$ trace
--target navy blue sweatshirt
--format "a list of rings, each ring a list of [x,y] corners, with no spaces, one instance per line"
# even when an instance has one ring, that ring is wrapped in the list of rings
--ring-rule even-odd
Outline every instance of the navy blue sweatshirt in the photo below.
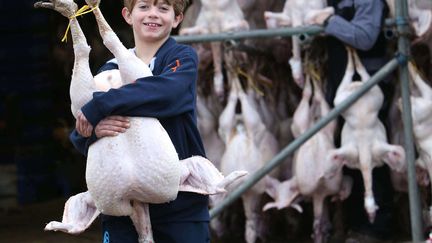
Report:
[[[196,155],[205,156],[204,148],[197,127],[197,120],[195,107],[196,101],[196,88],[198,57],[194,49],[190,46],[179,44],[170,37],[159,49],[153,59],[151,67],[154,76],[137,79],[136,82],[105,92],[94,92],[92,100],[82,107],[83,114],[94,127],[104,118],[111,115],[118,115],[134,117],[153,117],[158,119],[169,135],[181,160]],[[208,206],[208,196],[191,193],[180,192],[176,200],[169,203],[150,205],[150,212],[152,223],[184,221],[209,221]],[[96,139],[94,134],[89,138],[83,138],[74,130],[70,136],[71,141],[80,152],[86,155],[88,148]],[[118,65],[114,62],[108,62],[98,72],[114,69],[118,69]]]

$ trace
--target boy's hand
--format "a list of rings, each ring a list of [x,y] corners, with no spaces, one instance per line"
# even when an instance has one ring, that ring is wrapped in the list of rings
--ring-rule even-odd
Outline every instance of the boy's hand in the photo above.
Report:
[[[76,120],[76,129],[79,134],[84,137],[90,137],[92,133],[93,129],[93,127],[81,111],[79,111]]]
[[[106,136],[116,136],[120,133],[124,132],[130,127],[130,123],[128,118],[127,117],[119,116],[109,116],[102,120],[98,123],[95,129],[95,133],[98,139]]]

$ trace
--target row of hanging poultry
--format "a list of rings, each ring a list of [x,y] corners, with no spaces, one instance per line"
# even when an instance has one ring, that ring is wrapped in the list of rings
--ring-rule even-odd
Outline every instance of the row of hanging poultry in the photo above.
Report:
[[[323,72],[320,68],[324,60],[318,37],[308,43],[303,43],[295,36],[290,39],[274,38],[263,40],[247,40],[240,42],[213,42],[209,44],[194,44],[200,58],[200,72],[197,107],[198,113],[198,123],[208,158],[225,174],[238,170],[247,170],[252,174],[259,169],[295,138],[302,134],[331,110],[323,95]],[[374,168],[386,164],[390,167],[395,190],[407,191],[406,164],[402,133],[400,94],[396,94],[389,116],[397,118],[390,123],[390,135],[378,117],[384,97],[380,88],[376,85],[342,114],[345,122],[342,128],[340,148],[335,146],[336,120],[332,121],[299,148],[293,157],[287,158],[285,163],[241,196],[246,220],[244,240],[251,243],[262,237],[260,230],[264,211],[274,208],[279,209],[290,207],[302,212],[300,201],[304,198],[311,198],[313,203],[313,237],[315,242],[324,242],[328,233],[328,221],[323,216],[325,201],[330,196],[333,201],[346,199],[350,194],[353,180],[342,172],[343,166],[361,170],[365,190],[363,207],[372,223],[378,210],[372,189],[372,172]],[[180,31],[180,35],[217,33],[262,28],[307,26],[315,15],[333,13],[333,8],[327,7],[325,1],[286,0],[284,7],[277,1],[241,0],[202,0],[193,2],[185,16],[185,21]],[[416,162],[418,183],[426,187],[432,174],[432,89],[419,73],[414,64],[409,63],[412,91],[411,99],[414,135],[418,156]],[[348,59],[345,75],[338,88],[334,102],[335,107],[342,102],[370,78],[354,50],[347,47]],[[415,1],[408,1],[412,27],[418,37],[429,36],[432,14],[430,9],[419,8]],[[212,220],[212,228],[218,235],[222,234],[225,222],[217,219]],[[266,193],[273,199],[263,206],[260,199]],[[394,17],[394,2],[389,0],[388,4]],[[359,74],[361,80],[352,81],[355,73]],[[220,202],[221,198],[213,198],[213,204]],[[428,220],[432,221],[432,208]]]

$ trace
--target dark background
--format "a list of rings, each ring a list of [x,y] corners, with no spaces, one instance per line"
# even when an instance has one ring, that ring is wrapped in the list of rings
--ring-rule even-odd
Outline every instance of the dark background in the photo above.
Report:
[[[68,43],[61,42],[69,20],[53,10],[33,8],[34,0],[5,1],[0,2],[0,83],[0,168],[3,168],[3,174],[8,174],[16,173],[16,194],[19,204],[27,204],[46,200],[57,197],[67,197],[85,189],[84,171],[85,159],[73,149],[68,139],[68,134],[74,122],[70,109],[69,87],[73,63],[73,52],[70,34]],[[110,53],[104,48],[92,13],[78,18],[92,49],[90,62],[93,73],[110,57]],[[130,46],[132,37],[128,27],[121,18],[122,1],[104,1],[101,7],[108,21],[119,35],[126,46]],[[85,5],[84,1],[76,1],[79,6]],[[0,183],[0,191],[5,190]]]

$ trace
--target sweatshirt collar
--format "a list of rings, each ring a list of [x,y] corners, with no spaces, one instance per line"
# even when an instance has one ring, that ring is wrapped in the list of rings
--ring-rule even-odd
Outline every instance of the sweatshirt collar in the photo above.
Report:
[[[155,57],[156,57],[161,54],[163,54],[164,51],[168,48],[176,44],[176,41],[171,37],[169,37],[162,45],[157,51],[155,55]]]
[[[169,37],[162,45],[157,51],[155,55],[151,60],[149,64],[149,67],[151,71],[153,71],[155,67],[155,61],[158,55],[163,54],[164,51],[162,51],[167,49],[167,48],[176,44],[176,41],[171,37]],[[116,58],[114,58],[110,60],[106,63],[113,63],[118,65]],[[132,52],[136,55],[135,48],[133,48],[127,49]]]

